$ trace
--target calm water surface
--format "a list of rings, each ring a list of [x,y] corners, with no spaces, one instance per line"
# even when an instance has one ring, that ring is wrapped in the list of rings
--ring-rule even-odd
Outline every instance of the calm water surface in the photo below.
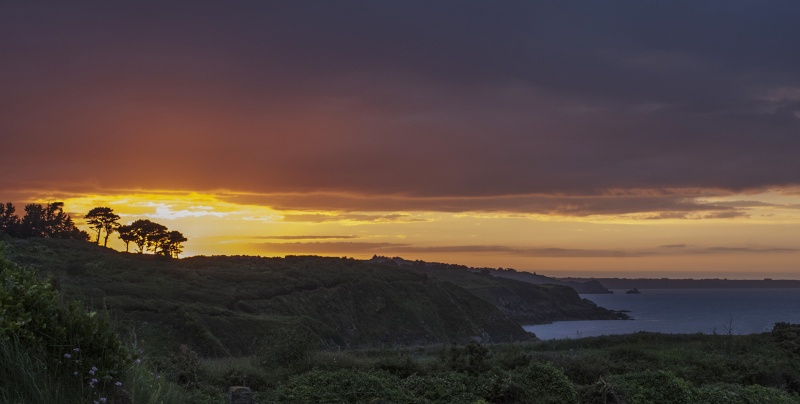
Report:
[[[580,295],[601,306],[613,310],[628,310],[633,320],[565,321],[551,324],[524,326],[526,330],[534,333],[541,339],[556,339],[632,333],[642,331],[669,333],[713,333],[726,334],[730,331],[735,334],[748,334],[769,331],[776,322],[800,323],[800,289],[641,289],[642,294],[629,295],[623,290],[614,290],[615,294],[603,295]]]

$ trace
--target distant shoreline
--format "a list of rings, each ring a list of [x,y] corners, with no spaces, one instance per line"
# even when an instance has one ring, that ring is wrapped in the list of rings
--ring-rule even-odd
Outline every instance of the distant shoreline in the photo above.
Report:
[[[788,289],[800,288],[800,280],[775,280],[771,279],[755,280],[707,279],[677,279],[631,278],[584,278],[570,277],[568,278],[559,278],[560,280],[576,282],[597,281],[604,287],[611,290],[618,289],[685,289]]]

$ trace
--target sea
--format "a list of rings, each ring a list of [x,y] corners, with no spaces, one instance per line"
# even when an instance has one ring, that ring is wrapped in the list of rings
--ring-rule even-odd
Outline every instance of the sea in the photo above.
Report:
[[[641,331],[680,334],[702,333],[707,334],[750,334],[770,331],[776,322],[800,323],[800,289],[640,289],[641,294],[626,294],[624,290],[614,290],[615,294],[592,294],[580,295],[602,307],[613,310],[624,310],[634,320],[561,321],[550,324],[524,326],[525,330],[533,333],[542,340],[574,338],[633,333]]]

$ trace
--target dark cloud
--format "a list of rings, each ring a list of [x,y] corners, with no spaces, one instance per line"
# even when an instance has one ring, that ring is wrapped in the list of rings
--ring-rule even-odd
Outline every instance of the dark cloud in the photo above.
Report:
[[[790,1],[764,4],[729,2],[723,8],[696,2],[594,4],[461,2],[241,2],[234,4],[146,1],[130,3],[54,4],[4,1],[0,6],[0,124],[4,154],[1,165],[0,192],[21,189],[55,189],[77,180],[82,191],[120,188],[216,190],[262,193],[334,192],[368,196],[397,207],[390,195],[412,204],[480,210],[543,211],[581,216],[598,212],[652,212],[662,203],[666,217],[678,217],[688,211],[714,211],[706,217],[741,216],[740,206],[716,204],[715,209],[682,197],[591,199],[612,189],[692,188],[736,191],[800,185],[800,67],[800,5]],[[531,194],[591,197],[567,203],[526,201]],[[370,205],[352,198],[337,201]]]
[[[306,242],[302,243],[255,243],[250,245],[263,252],[304,253],[341,254],[424,254],[431,253],[460,254],[467,253],[471,254],[494,253],[530,257],[576,257],[580,258],[613,257],[631,257],[649,255],[649,253],[608,250],[575,249],[555,248],[521,248],[504,246],[478,245],[423,247],[415,246],[410,244],[390,243],[327,242]]]
[[[595,215],[644,214],[642,218],[650,219],[689,218],[738,217],[744,214],[729,205],[714,203],[705,203],[698,200],[701,195],[695,190],[617,190],[612,192],[590,195],[516,195],[469,197],[418,197],[403,195],[375,195],[310,193],[254,195],[224,195],[225,199],[237,203],[266,205],[281,210],[314,210],[399,211],[480,212],[502,212],[524,214],[551,214],[580,217]],[[309,213],[285,215],[285,220],[318,222],[347,220],[368,221],[410,221],[421,220],[406,214],[374,215],[362,214],[325,214]]]
[[[800,249],[791,248],[722,246],[702,248],[690,248],[684,244],[668,245],[653,249],[610,250],[606,249],[580,249],[549,247],[524,247],[497,245],[418,246],[411,244],[398,243],[372,242],[290,242],[286,243],[253,243],[249,245],[262,252],[298,254],[310,253],[319,254],[350,254],[361,255],[372,254],[418,256],[429,254],[443,254],[466,255],[488,254],[540,258],[629,258],[688,255],[705,255],[799,253]]]

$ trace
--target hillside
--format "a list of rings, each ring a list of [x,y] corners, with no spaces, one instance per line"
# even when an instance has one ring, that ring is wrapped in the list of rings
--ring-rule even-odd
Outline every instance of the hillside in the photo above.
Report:
[[[529,281],[509,278],[496,274],[503,271],[493,270],[486,268],[470,268],[459,265],[406,260],[399,258],[373,257],[371,262],[393,265],[449,282],[461,287],[495,306],[512,319],[521,324],[538,324],[569,320],[587,320],[628,319],[629,317],[623,313],[611,311],[601,307],[586,299],[582,299],[572,287],[562,284],[535,284]],[[546,279],[553,279],[538,275],[529,274]]]
[[[577,279],[575,280],[554,278],[523,271],[517,271],[513,269],[507,268],[505,269],[492,269],[488,272],[494,276],[518,280],[535,284],[546,284],[561,285],[570,287],[580,294],[609,294],[614,293],[596,280],[592,279]]]
[[[247,355],[257,349],[266,335],[277,330],[288,330],[308,337],[314,345],[322,347],[371,347],[471,341],[496,342],[525,340],[534,337],[522,329],[518,322],[545,322],[564,319],[612,318],[610,312],[585,303],[570,288],[550,286],[544,287],[457,270],[440,268],[412,269],[352,259],[305,256],[266,258],[243,256],[192,257],[178,260],[146,255],[123,253],[80,241],[45,239],[11,240],[7,253],[11,260],[37,269],[54,280],[66,298],[77,298],[96,308],[109,308],[118,322],[152,349],[168,352],[183,343],[205,356]]]

